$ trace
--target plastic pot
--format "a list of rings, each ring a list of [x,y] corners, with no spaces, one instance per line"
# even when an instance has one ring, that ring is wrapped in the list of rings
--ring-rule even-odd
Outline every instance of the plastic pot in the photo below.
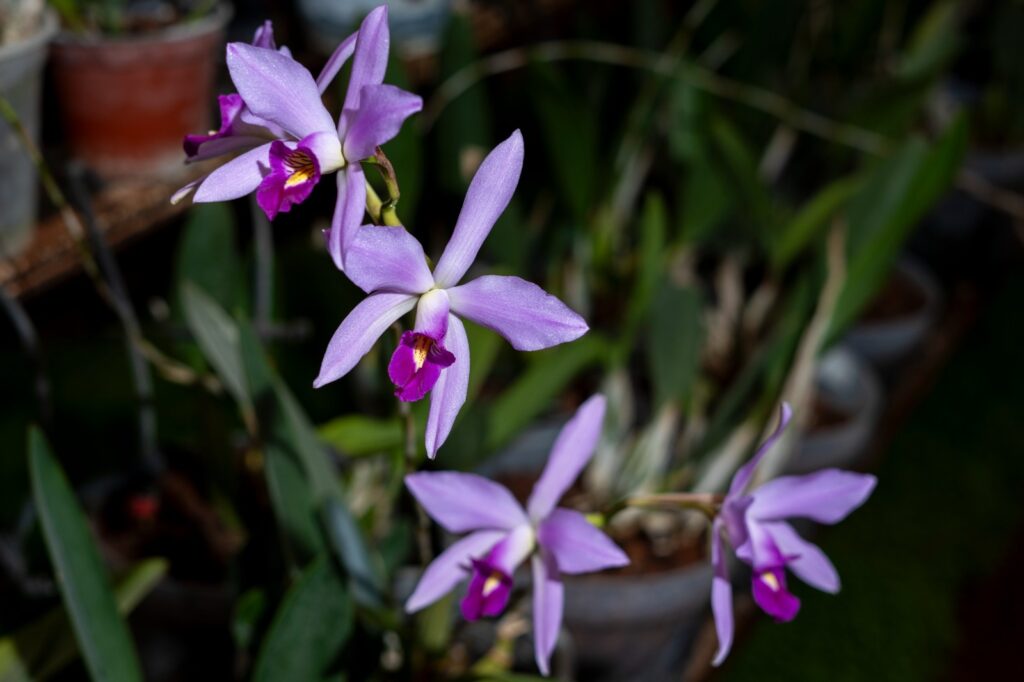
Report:
[[[22,250],[29,242],[36,220],[38,185],[35,167],[17,134],[4,121],[0,119],[0,255],[11,256]],[[11,103],[17,115],[34,141],[38,139],[40,124],[40,92],[42,81],[42,70],[46,59],[48,43],[57,32],[58,22],[53,13],[45,13],[40,30],[29,39],[0,47],[0,94]]]
[[[67,139],[72,154],[104,177],[140,176],[171,176],[182,172],[183,164],[182,138],[187,134],[209,129],[215,71],[220,61],[218,50],[223,44],[223,29],[231,14],[229,6],[219,5],[208,17],[139,36],[112,38],[61,33],[53,43],[53,71]]]

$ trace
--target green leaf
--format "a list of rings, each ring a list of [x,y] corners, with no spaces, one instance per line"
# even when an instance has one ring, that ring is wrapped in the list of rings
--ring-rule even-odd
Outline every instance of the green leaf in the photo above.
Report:
[[[232,620],[232,632],[234,643],[239,650],[248,650],[256,633],[259,622],[262,618],[267,605],[265,592],[257,587],[248,590],[237,599]]]
[[[264,452],[264,464],[268,490],[278,523],[288,539],[291,547],[298,555],[299,560],[304,561],[323,552],[325,546],[323,535],[317,523],[317,507],[313,499],[308,482],[301,469],[289,453],[272,441],[266,445]]]
[[[647,316],[653,297],[663,276],[666,254],[667,210],[662,195],[653,191],[646,196],[640,220],[640,243],[638,248],[633,287],[622,335],[617,343],[621,362],[627,357],[633,345],[633,340],[641,323]]]
[[[403,427],[398,419],[379,419],[356,414],[336,418],[318,427],[318,437],[346,456],[353,457],[378,454],[391,451],[402,446],[403,440]]]
[[[478,395],[505,343],[503,339],[495,332],[482,326],[471,323],[465,324],[472,362],[470,372],[469,385],[467,391],[467,402],[472,403]]]
[[[181,294],[187,324],[204,355],[226,388],[245,413],[252,413],[253,402],[245,369],[238,326],[234,320],[215,300],[193,283],[187,281],[182,285]]]
[[[648,338],[648,359],[650,376],[654,386],[655,406],[659,407],[672,399],[683,405],[687,404],[700,367],[700,358],[704,335],[700,293],[692,288],[678,286],[666,279],[657,295],[651,318],[651,329]]]
[[[0,639],[0,682],[40,682],[52,676],[78,657],[79,652],[66,611],[63,607],[57,607],[35,621],[19,630],[11,636]],[[130,613],[166,574],[167,564],[165,560],[157,558],[146,560],[136,565],[117,584],[114,595],[118,610],[123,615]]]
[[[734,195],[738,193],[743,211],[747,213],[746,219],[753,235],[757,237],[770,252],[771,245],[770,235],[776,233],[773,227],[777,221],[776,212],[771,195],[759,177],[757,159],[738,130],[726,118],[718,117],[712,121],[711,131],[715,144],[716,158],[731,182]]]
[[[538,351],[529,367],[494,403],[490,412],[488,430],[488,448],[493,449],[502,445],[546,409],[564,388],[584,370],[598,363],[608,353],[608,343],[594,332],[590,332],[579,340],[544,351]]]
[[[178,290],[187,282],[191,282],[207,294],[227,311],[248,310],[245,271],[237,251],[234,218],[230,206],[226,203],[200,203],[192,208],[179,242],[175,270],[175,280]]]
[[[773,242],[772,259],[773,266],[778,270],[783,269],[797,257],[825,231],[833,217],[835,217],[863,184],[863,177],[851,176],[832,182],[807,201],[797,214],[786,224],[778,238]]]
[[[398,205],[399,214],[407,225],[415,225],[416,210],[420,199],[423,174],[423,135],[416,125],[404,125],[396,137],[386,144],[385,151],[394,169],[398,179],[401,196]],[[397,51],[393,51],[387,82],[405,90],[411,90],[407,74]]]
[[[340,652],[349,638],[353,625],[354,611],[344,583],[326,556],[322,556],[311,564],[287,593],[273,620],[257,659],[253,678],[254,682],[278,682],[282,680],[293,682],[322,682],[330,665]]]
[[[908,236],[928,210],[950,186],[966,149],[967,129],[965,118],[960,117],[935,145],[930,147],[918,138],[910,140],[877,167],[851,204],[847,243],[848,263],[845,283],[833,312],[826,343],[832,342],[851,324],[884,283],[895,260]]]
[[[142,676],[130,634],[119,613],[109,580],[84,515],[62,470],[50,451],[41,432],[34,427],[29,434],[29,458],[34,502],[38,511],[44,537],[60,590],[89,673],[94,682],[141,682]]]
[[[959,3],[948,0],[933,3],[914,28],[904,52],[895,68],[895,77],[906,80],[916,80],[930,78],[938,74],[955,54],[960,42],[959,29]]]

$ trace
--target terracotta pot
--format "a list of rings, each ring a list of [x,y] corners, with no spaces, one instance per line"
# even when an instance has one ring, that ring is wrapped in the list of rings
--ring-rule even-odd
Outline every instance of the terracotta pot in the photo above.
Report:
[[[207,17],[189,24],[173,26],[157,32],[125,38],[82,36],[63,33],[53,43],[52,63],[68,143],[73,155],[107,178],[142,175],[165,176],[180,173],[183,165],[182,139],[186,134],[209,129],[215,71],[221,60],[215,56],[223,43],[223,30],[232,11],[223,4]]]

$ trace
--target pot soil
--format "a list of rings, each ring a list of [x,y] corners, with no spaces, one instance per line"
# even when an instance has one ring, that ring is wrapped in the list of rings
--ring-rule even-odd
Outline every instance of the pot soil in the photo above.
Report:
[[[17,134],[4,121],[0,119],[0,257],[10,257],[21,251],[29,243],[36,220],[38,185],[35,167]],[[35,34],[21,41],[0,47],[0,93],[13,107],[18,117],[34,141],[38,140],[40,117],[39,110],[43,68],[49,42],[56,33],[58,24],[55,16],[49,12],[44,15],[42,24]]]
[[[223,29],[232,12],[223,4],[203,20],[127,38],[87,37],[62,33],[53,44],[53,71],[61,106],[66,136],[71,153],[107,179],[128,176],[173,176],[183,172],[182,139],[186,134],[209,129],[218,48],[223,45]]]

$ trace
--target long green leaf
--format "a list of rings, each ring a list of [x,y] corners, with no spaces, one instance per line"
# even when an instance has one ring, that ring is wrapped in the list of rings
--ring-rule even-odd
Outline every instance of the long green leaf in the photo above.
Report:
[[[242,353],[238,326],[228,313],[210,296],[193,283],[187,281],[182,286],[181,293],[186,321],[204,355],[223,383],[244,412],[251,413],[253,409],[253,402],[248,383]]]
[[[287,593],[275,616],[258,656],[253,677],[254,682],[322,682],[330,664],[337,656],[347,641],[352,630],[354,611],[344,583],[326,556],[322,556],[311,564]]]
[[[667,280],[658,293],[651,318],[651,329],[648,338],[648,358],[650,375],[654,385],[655,405],[659,407],[671,399],[683,405],[687,404],[699,370],[700,356],[704,335],[700,294],[692,288],[680,287]]]
[[[402,424],[396,419],[379,419],[357,414],[352,414],[336,418],[317,428],[319,437],[346,456],[353,457],[376,454],[391,451],[402,446],[403,438]]]
[[[773,265],[778,270],[785,268],[827,228],[832,218],[836,216],[863,184],[863,179],[857,176],[852,176],[840,179],[828,185],[810,199],[786,225],[774,244],[771,256]]]
[[[120,616],[109,580],[84,515],[62,470],[50,451],[41,432],[33,427],[29,435],[29,457],[34,502],[39,513],[43,533],[65,605],[70,615],[73,628],[92,680],[96,682],[130,682],[143,679],[129,631]]]

